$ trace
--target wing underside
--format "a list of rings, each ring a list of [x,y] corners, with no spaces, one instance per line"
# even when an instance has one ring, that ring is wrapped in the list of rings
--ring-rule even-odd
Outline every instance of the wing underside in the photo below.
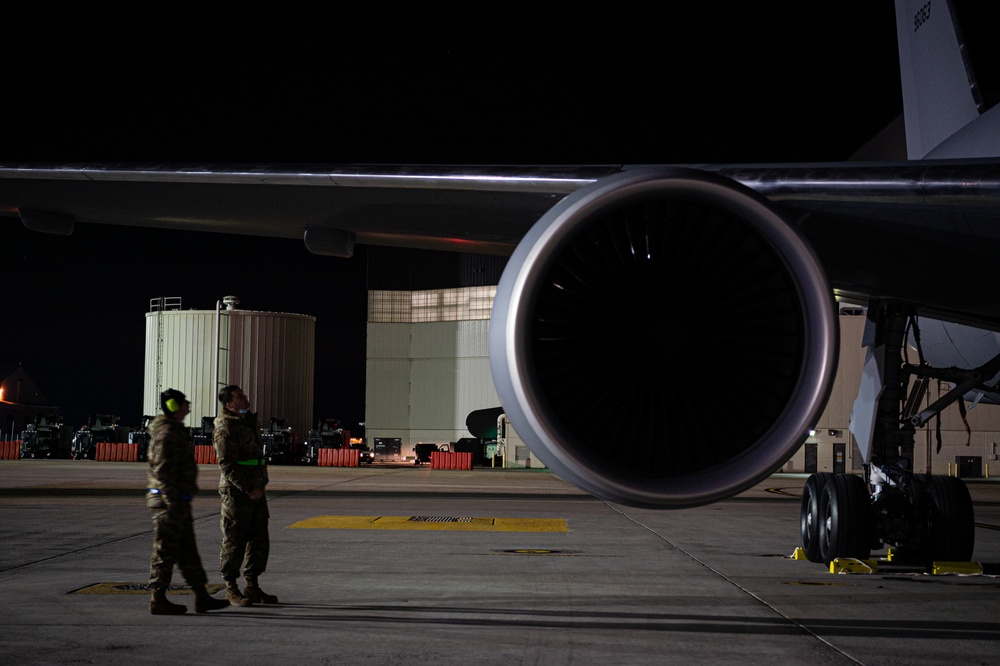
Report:
[[[0,214],[19,218],[30,228],[67,233],[78,223],[99,223],[302,239],[309,228],[329,230],[348,235],[354,242],[508,256],[539,217],[570,193],[619,172],[654,168],[646,166],[545,167],[342,166],[166,167],[70,165],[0,165]],[[993,328],[1000,322],[1000,308],[992,297],[993,258],[1000,250],[1000,165],[992,161],[882,164],[698,166],[699,170],[717,173],[745,185],[768,198],[807,239],[819,255],[832,286],[845,298],[894,297],[910,301],[940,315]]]

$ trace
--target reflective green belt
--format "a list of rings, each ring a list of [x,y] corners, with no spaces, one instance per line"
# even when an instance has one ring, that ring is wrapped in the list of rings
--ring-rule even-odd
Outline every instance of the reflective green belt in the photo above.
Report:
[[[266,461],[262,458],[253,458],[255,459],[238,460],[238,465],[255,466],[264,466]]]

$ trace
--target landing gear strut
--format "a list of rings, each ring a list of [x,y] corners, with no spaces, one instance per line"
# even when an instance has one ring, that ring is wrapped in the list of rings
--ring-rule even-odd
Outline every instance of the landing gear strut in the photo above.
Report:
[[[971,388],[983,387],[982,382],[1000,372],[1000,356],[973,370],[931,368],[923,360],[914,312],[903,304],[892,302],[872,302],[869,311],[875,322],[874,339],[870,354],[878,365],[882,386],[875,408],[873,437],[863,476],[822,472],[810,475],[804,487],[800,512],[800,533],[803,552],[810,561],[829,563],[837,558],[869,558],[871,551],[892,545],[896,559],[927,565],[934,561],[970,561],[974,545],[974,511],[967,487],[959,478],[913,473],[914,428],[921,427],[952,402],[960,401]],[[926,409],[918,412],[929,378],[952,382],[954,388]],[[917,365],[905,360],[905,341],[911,326],[920,359]]]

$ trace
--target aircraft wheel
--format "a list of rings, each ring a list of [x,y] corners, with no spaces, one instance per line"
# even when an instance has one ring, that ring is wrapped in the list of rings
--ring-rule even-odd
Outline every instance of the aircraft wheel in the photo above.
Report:
[[[873,539],[873,529],[870,496],[867,485],[860,477],[848,474],[835,474],[823,488],[820,505],[820,548],[822,561],[828,563],[837,558],[845,557],[849,558],[866,559],[870,556]]]
[[[925,492],[928,500],[927,507],[929,560],[934,561],[971,561],[974,547],[975,528],[973,504],[966,484],[959,478],[939,475],[931,477]]]
[[[821,521],[820,508],[823,488],[834,475],[826,472],[819,472],[809,476],[804,486],[800,514],[800,525],[801,545],[809,561],[818,563],[822,561],[820,549],[820,525]]]

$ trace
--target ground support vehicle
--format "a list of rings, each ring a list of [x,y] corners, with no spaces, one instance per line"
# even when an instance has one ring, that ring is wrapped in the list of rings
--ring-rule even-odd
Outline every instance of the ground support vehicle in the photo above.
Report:
[[[190,428],[191,441],[194,446],[213,446],[214,417],[204,416],[200,426]]]
[[[299,463],[301,458],[298,445],[297,437],[293,429],[287,425],[286,420],[272,417],[267,429],[261,429],[261,439],[263,444],[265,458],[269,464],[294,464]]]
[[[300,459],[303,464],[312,465],[318,464],[320,449],[327,448],[340,449],[345,443],[350,441],[350,432],[341,428],[339,419],[327,419],[319,422],[316,429],[309,431],[308,440],[303,449]]]
[[[360,442],[350,442],[349,448],[359,450],[359,464],[371,464],[374,462],[375,456],[374,452],[368,448],[367,444]]]
[[[976,369],[934,368],[924,362],[917,321],[913,312],[901,304],[886,301],[870,306],[870,318],[874,314],[874,348],[883,388],[878,395],[873,437],[862,476],[850,474],[814,473],[805,481],[800,512],[801,549],[810,561],[828,563],[838,558],[868,559],[873,551],[888,545],[893,561],[929,566],[936,561],[971,561],[975,532],[973,504],[966,484],[957,477],[913,473],[914,429],[923,426],[952,402],[961,402],[966,393],[975,388],[988,388],[982,383],[996,376],[1000,369],[1000,355]],[[928,407],[919,410],[930,378],[950,383],[954,388]],[[920,361],[916,364],[906,362],[905,347],[908,336],[915,342]]]
[[[76,460],[87,459],[92,460],[96,459],[97,444],[102,442],[109,443],[123,443],[128,441],[129,429],[120,425],[120,417],[112,415],[104,415],[98,414],[90,417],[86,426],[73,433],[71,443],[71,457]]]
[[[27,429],[22,432],[19,458],[69,458],[71,454],[71,431],[63,425],[61,416],[56,412],[38,414],[34,423],[28,425]]]
[[[431,454],[437,450],[448,451],[449,449],[447,445],[440,447],[435,443],[426,443],[420,442],[414,445],[414,464],[418,465],[431,462]]]
[[[138,445],[138,461],[146,461],[148,458],[148,449],[150,437],[148,431],[149,425],[155,417],[148,415],[143,415],[140,429],[129,432],[128,437],[128,443]]]

